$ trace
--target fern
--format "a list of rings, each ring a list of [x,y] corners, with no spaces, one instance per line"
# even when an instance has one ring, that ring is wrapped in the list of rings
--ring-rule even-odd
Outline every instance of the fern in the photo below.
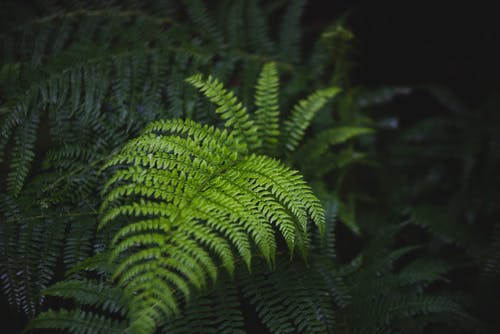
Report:
[[[51,281],[57,278],[55,258],[62,258],[66,268],[106,247],[108,235],[103,233],[96,234],[97,224],[96,216],[99,199],[96,195],[101,187],[96,172],[108,155],[131,137],[137,135],[147,122],[158,118],[186,116],[211,123],[210,108],[181,82],[196,69],[212,67],[227,78],[237,74],[240,67],[246,68],[249,83],[256,80],[256,71],[266,58],[247,49],[244,42],[238,44],[239,49],[226,50],[224,45],[210,47],[197,37],[198,32],[189,30],[193,25],[174,21],[182,8],[170,2],[157,11],[152,9],[156,4],[135,4],[132,9],[129,2],[118,3],[111,1],[113,9],[106,8],[104,3],[90,3],[44,4],[42,12],[48,16],[8,30],[0,36],[2,51],[0,55],[2,97],[0,131],[0,155],[5,166],[9,166],[9,193],[21,204],[20,211],[15,211],[5,202],[2,220],[9,220],[9,227],[2,227],[2,254],[10,254],[17,244],[29,244],[37,242],[30,233],[15,233],[15,225],[27,216],[30,222],[21,228],[44,230],[49,225],[55,248],[45,262],[33,247],[10,258],[6,256],[2,259],[2,268],[11,273],[19,272],[20,258],[32,258],[29,266],[43,268],[45,276],[30,288],[17,289],[10,301],[31,314],[40,306],[39,292]],[[11,287],[17,285],[15,273],[3,277],[3,290],[10,296]],[[190,13],[194,16],[207,15],[193,7]],[[22,300],[38,300],[28,307]],[[251,15],[245,5],[245,16],[251,20]],[[242,37],[242,42],[249,37],[246,29]],[[35,143],[40,146],[35,156]],[[254,3],[252,8],[260,8],[260,4]],[[6,149],[11,143],[14,150]],[[72,235],[81,232],[81,237]],[[211,62],[217,56],[220,60]],[[261,23],[267,25],[265,18]]]
[[[303,264],[282,262],[284,266],[279,266],[276,271],[270,272],[262,268],[252,275],[244,278],[242,282],[242,289],[245,296],[254,307],[260,319],[272,333],[327,333],[333,331],[335,322],[337,302],[344,307],[348,298],[347,291],[339,276],[335,277],[336,273],[329,262],[320,260],[318,256],[310,261],[310,267],[306,268]]]
[[[276,66],[272,63],[267,63],[263,68],[256,86],[255,99],[255,104],[257,108],[255,112],[255,121],[256,125],[259,129],[260,136],[262,141],[262,150],[265,152],[272,152],[276,149],[276,145],[278,141],[279,131],[279,80]]]
[[[60,224],[55,217],[47,219],[47,224],[52,224],[51,233],[46,235],[46,226],[37,224],[35,220],[25,217],[26,213],[19,201],[7,195],[2,195],[0,203],[0,213],[8,220],[4,220],[0,235],[2,239],[1,250],[4,257],[1,272],[2,283],[9,302],[13,305],[17,305],[19,309],[32,316],[36,313],[43,298],[38,292],[49,284],[53,275],[64,235],[64,225]],[[9,212],[18,212],[15,216],[9,217]]]
[[[275,45],[269,36],[268,26],[266,24],[266,16],[263,12],[259,4],[258,0],[249,0],[247,3],[247,8],[248,41],[248,45],[250,49],[255,50],[260,54],[266,55],[268,56],[272,54],[275,48]]]
[[[45,329],[63,329],[73,333],[122,333],[126,327],[126,323],[124,319],[126,312],[127,299],[121,290],[112,286],[105,281],[109,270],[99,257],[94,257],[91,261],[87,263],[89,266],[85,268],[81,265],[73,268],[73,275],[76,277],[81,274],[82,269],[91,270],[97,278],[93,280],[77,278],[70,279],[55,284],[44,291],[45,296],[63,298],[67,300],[71,300],[77,307],[85,307],[89,310],[83,311],[77,308],[70,310],[65,309],[55,310],[50,310],[37,315],[25,331],[36,328]],[[96,313],[97,309],[101,313]]]
[[[339,332],[352,333],[381,333],[392,332],[417,333],[424,331],[426,327],[434,321],[451,325],[452,327],[470,329],[478,325],[452,297],[441,295],[434,295],[426,291],[426,287],[431,283],[443,279],[446,272],[446,267],[435,262],[431,263],[413,262],[404,267],[400,273],[395,271],[395,263],[415,251],[416,247],[407,247],[389,251],[383,245],[390,241],[398,228],[385,228],[380,231],[363,252],[355,261],[357,269],[345,277],[351,292],[352,299],[342,315],[343,319],[337,323],[342,324],[358,324],[353,327],[339,326]],[[418,266],[418,275],[411,275]]]
[[[299,175],[273,159],[248,153],[245,145],[240,143],[232,134],[212,127],[199,125],[191,121],[172,120],[154,123],[147,127],[143,135],[127,144],[120,153],[109,162],[108,166],[130,164],[128,168],[117,172],[105,186],[106,194],[102,209],[106,213],[102,220],[103,225],[120,216],[136,216],[138,220],[122,228],[114,237],[114,259],[123,254],[131,254],[119,260],[115,276],[126,290],[135,293],[131,308],[137,308],[139,313],[132,314],[133,321],[143,322],[143,317],[149,316],[147,308],[158,308],[168,315],[177,311],[177,305],[172,291],[181,290],[188,299],[188,284],[199,288],[205,285],[207,276],[215,281],[217,275],[216,266],[209,253],[215,253],[230,274],[235,269],[231,247],[235,247],[249,267],[251,256],[249,240],[254,242],[269,264],[273,265],[276,247],[272,224],[280,231],[291,250],[297,245],[303,249],[307,231],[307,218],[309,214],[320,227],[323,223],[323,215],[320,205]],[[112,203],[123,202],[115,208]],[[118,185],[108,192],[107,188]]]
[[[366,92],[349,89],[349,46],[353,37],[342,19],[326,26],[317,41],[309,41],[316,28],[304,30],[301,23],[306,1],[145,1],[73,1],[37,0],[27,5],[24,18],[2,20],[0,38],[0,167],[4,172],[0,189],[0,273],[3,298],[32,321],[25,331],[45,330],[78,333],[234,333],[255,332],[250,323],[256,322],[272,333],[421,333],[438,326],[470,329],[477,325],[466,310],[469,300],[447,290],[456,263],[434,255],[432,247],[456,247],[466,250],[482,275],[481,283],[498,277],[498,232],[484,248],[470,240],[470,229],[456,230],[452,215],[439,216],[440,207],[426,206],[422,197],[438,183],[423,183],[394,192],[397,202],[368,192],[371,175],[362,168],[380,163],[380,171],[389,174],[394,170],[391,159],[372,159],[382,145],[372,137],[373,127],[388,128],[383,121],[375,122],[364,115],[364,109],[410,93],[407,87]],[[469,121],[451,122],[451,116],[429,119],[387,145],[408,155],[397,163],[411,165],[413,151],[405,150],[404,142],[436,143],[420,157],[438,159],[440,171],[447,160],[463,162],[464,190],[484,185],[471,177],[474,166],[454,148],[468,141],[446,135],[450,129],[461,134]],[[381,227],[393,220],[408,203],[410,223],[428,228],[431,241],[419,248],[400,236],[393,245],[394,233]],[[390,207],[382,222],[371,216],[378,204]],[[494,157],[496,135],[488,127],[487,150]],[[435,91],[435,95],[461,113],[454,100]],[[478,155],[477,144],[470,145],[468,156]],[[479,208],[495,212],[491,202]],[[387,189],[391,181],[383,180],[381,189]],[[343,253],[347,243],[352,255]],[[379,238],[374,238],[373,230],[380,230]]]
[[[162,333],[168,333],[178,334],[185,333],[214,333],[241,334],[245,333],[244,328],[244,318],[242,312],[237,288],[232,282],[225,280],[218,284],[216,288],[212,291],[204,294],[193,299],[187,306],[182,314],[171,320],[162,327]]]
[[[184,0],[185,6],[188,12],[194,23],[198,26],[198,30],[209,39],[211,43],[218,44],[223,44],[222,34],[218,29],[213,19],[205,7],[205,6],[201,0]]]
[[[201,75],[195,75],[187,79],[187,81],[200,90],[211,102],[216,103],[218,107],[215,112],[220,115],[223,120],[225,120],[225,127],[228,128],[232,127],[237,135],[239,135],[239,139],[244,142],[252,149],[259,145],[256,133],[257,129],[254,125],[254,123],[250,118],[245,108],[232,92],[227,92],[224,88],[222,83],[213,77],[208,77],[205,81]]]
[[[280,36],[280,58],[284,60],[286,59],[292,63],[297,63],[301,57],[300,56],[300,44],[301,32],[300,25],[296,24],[299,20],[305,5],[305,0],[293,0],[287,8],[284,14],[284,17],[281,23]]]
[[[8,190],[14,195],[18,195],[23,185],[25,179],[29,171],[29,166],[34,159],[34,146],[36,138],[36,128],[39,122],[39,117],[37,114],[33,114],[22,126],[18,128],[13,139],[20,144],[16,146],[12,154],[11,171],[8,176],[7,181]]]
[[[321,206],[299,175],[273,159],[250,152],[263,149],[270,142],[276,141],[279,135],[277,89],[277,73],[273,62],[263,67],[257,86],[255,100],[258,107],[254,121],[232,92],[227,91],[219,81],[211,77],[205,80],[199,74],[188,78],[187,82],[193,85],[218,107],[215,111],[225,122],[223,131],[212,126],[199,124],[189,120],[169,120],[154,122],[145,129],[142,136],[128,143],[104,168],[119,168],[104,187],[105,197],[101,210],[105,213],[101,225],[132,216],[137,217],[120,229],[113,239],[113,259],[118,262],[114,276],[133,299],[131,303],[131,325],[135,330],[149,332],[153,323],[178,312],[178,300],[175,291],[181,291],[184,299],[189,300],[191,287],[200,288],[206,286],[208,277],[215,282],[217,275],[217,265],[210,254],[216,255],[224,268],[232,275],[235,267],[232,249],[236,249],[249,269],[251,256],[250,242],[254,243],[269,265],[274,266],[276,244],[273,229],[278,230],[291,252],[296,246],[304,254],[310,242],[308,235],[308,216],[318,225],[320,232],[324,230],[324,218]],[[314,115],[339,89],[332,88],[328,91],[321,91],[300,102],[285,125],[289,132],[297,133],[306,129],[299,121],[299,112],[306,112],[309,123]],[[319,324],[301,327],[299,331],[320,331],[332,326]],[[329,311],[325,308],[323,316],[328,317]],[[347,138],[358,134],[347,134]]]
[[[336,87],[331,87],[333,88],[324,89],[311,94],[308,98],[299,102],[294,108],[289,119],[284,123],[283,136],[285,138],[284,145],[287,150],[294,151],[303,137],[306,129],[316,114],[328,101],[341,91]]]

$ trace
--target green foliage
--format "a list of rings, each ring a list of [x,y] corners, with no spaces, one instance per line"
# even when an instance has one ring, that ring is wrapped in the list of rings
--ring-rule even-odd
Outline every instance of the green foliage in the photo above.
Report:
[[[429,292],[429,286],[438,281],[443,280],[449,268],[441,262],[429,259],[412,261],[404,260],[421,247],[409,246],[392,250],[388,247],[397,229],[391,228],[382,228],[366,248],[353,262],[353,266],[358,267],[345,277],[351,292],[351,301],[342,315],[344,317],[339,323],[345,324],[345,328],[340,328],[338,332],[353,333],[419,333],[423,331],[434,322],[444,322],[454,326],[458,329],[467,328],[473,328],[478,325],[451,296],[437,294]],[[356,328],[348,328],[349,324],[357,324]],[[400,264],[396,267],[396,262],[405,263]]]
[[[212,126],[203,126],[188,120],[167,120],[155,122],[148,126],[141,136],[129,142],[106,166],[125,166],[112,176],[104,188],[105,195],[102,209],[105,213],[101,225],[120,219],[134,220],[121,228],[112,239],[113,259],[118,259],[118,266],[114,274],[127,293],[134,296],[130,304],[132,321],[141,322],[137,328],[145,327],[144,321],[151,317],[157,321],[177,312],[177,304],[173,291],[182,291],[185,298],[189,297],[189,286],[200,288],[206,286],[206,276],[215,281],[217,274],[216,264],[211,253],[217,256],[225,269],[232,275],[235,265],[231,247],[235,248],[249,268],[251,256],[250,240],[254,243],[270,265],[274,263],[276,245],[273,226],[278,230],[291,250],[297,245],[304,252],[306,247],[308,215],[322,230],[324,221],[321,205],[299,174],[271,158],[248,153],[245,144],[238,141],[244,130],[234,137],[231,132],[221,131]],[[161,316],[154,314],[152,309],[161,310]]]
[[[284,138],[286,138],[284,145],[290,151],[295,150],[300,141],[304,136],[306,128],[311,122],[317,112],[324,106],[326,102],[337,94],[340,90],[336,87],[325,89],[314,93],[305,100],[303,100],[296,105],[291,114],[290,119],[285,122],[284,127]]]
[[[64,281],[59,282],[44,290],[44,295],[70,300],[77,308],[71,309],[49,310],[38,315],[24,331],[28,331],[36,328],[41,329],[63,329],[73,333],[122,333],[126,327],[125,321],[127,300],[120,289],[109,284],[106,278],[109,274],[109,270],[103,262],[103,258],[93,257],[86,266],[76,267],[73,271],[72,277]],[[92,271],[96,278],[92,279],[82,279],[82,269]],[[92,310],[100,310],[99,314]],[[80,309],[87,308],[87,310]]]
[[[261,145],[261,150],[264,152],[272,152],[276,149],[279,133],[279,80],[277,70],[274,63],[267,63],[263,68],[256,87],[255,98],[254,104],[257,108],[255,112],[255,123],[259,130],[262,142]]]
[[[45,0],[39,8],[44,17],[34,17],[5,28],[0,35],[1,50],[0,55],[0,151],[1,167],[7,177],[2,178],[2,235],[2,276],[4,290],[12,304],[35,314],[40,305],[39,291],[56,278],[56,263],[61,257],[66,268],[107,247],[113,233],[97,232],[99,193],[103,183],[97,172],[111,153],[117,150],[132,137],[137,136],[147,123],[154,120],[186,117],[207,123],[214,122],[212,107],[182,81],[197,71],[210,72],[226,82],[232,77],[245,79],[234,87],[246,99],[252,96],[259,69],[264,62],[275,59],[278,66],[289,75],[317,85],[316,78],[302,76],[301,61],[291,64],[271,52],[261,53],[252,47],[251,40],[265,39],[253,30],[267,31],[270,11],[257,18],[260,27],[256,29],[254,11],[264,11],[260,3],[253,1],[208,9],[200,2],[186,2],[185,6],[170,2],[139,4],[133,2],[89,2],[73,1],[63,4]],[[243,13],[244,21],[238,16],[233,24],[244,22],[243,30],[220,28],[214,21],[215,16],[234,18],[225,11],[231,8]],[[46,244],[54,251],[43,259],[34,247],[18,248],[14,245]],[[48,225],[51,237],[41,240],[29,231],[47,231]],[[210,34],[224,40],[218,43],[203,35],[207,24],[211,26]],[[279,43],[267,38],[271,50]],[[35,272],[29,273],[36,268],[44,272],[43,279]],[[185,10],[193,19],[182,21]],[[33,277],[19,280],[16,273]],[[242,32],[237,39],[233,36],[236,31]]]
[[[386,139],[395,145],[380,150],[382,156],[386,157],[385,169],[392,171],[390,177],[383,172],[381,181],[390,187],[390,200],[398,211],[403,213],[409,218],[411,223],[423,230],[429,241],[427,246],[434,256],[451,252],[446,259],[453,267],[466,268],[459,276],[471,277],[470,281],[467,301],[470,308],[476,310],[475,315],[484,320],[488,325],[486,331],[495,331],[499,324],[495,315],[489,314],[488,309],[495,308],[498,304],[495,299],[490,297],[498,291],[494,282],[498,277],[497,264],[498,254],[498,208],[495,197],[498,181],[494,170],[500,161],[500,157],[497,149],[499,141],[498,131],[499,119],[495,110],[499,103],[498,99],[494,96],[471,109],[450,91],[441,86],[430,85],[414,87],[416,93],[424,94],[441,109],[438,114],[429,116],[412,123]],[[411,177],[406,173],[400,171],[413,169]],[[396,186],[400,182],[405,182],[406,187]]]
[[[196,298],[188,304],[187,309],[182,314],[165,324],[162,328],[162,333],[179,333],[177,334],[188,333],[229,333],[241,334],[245,333],[244,328],[244,317],[242,311],[237,288],[234,284],[227,280],[222,280],[214,290]]]
[[[220,115],[223,120],[226,120],[224,126],[229,129],[233,129],[238,139],[248,146],[250,150],[253,149],[259,145],[257,135],[258,128],[254,126],[254,123],[247,112],[245,107],[238,100],[232,92],[227,92],[224,88],[222,83],[216,79],[209,77],[205,81],[203,77],[199,74],[188,78],[187,81],[200,90],[211,102],[215,103],[219,107],[214,111]]]
[[[486,178],[477,178],[476,169],[491,175],[498,160],[499,139],[494,126],[469,117],[453,96],[435,87],[422,87],[460,116],[432,117],[400,132],[385,143],[384,131],[398,126],[367,112],[413,92],[400,87],[368,91],[349,87],[350,43],[353,37],[341,20],[325,24],[323,31],[301,27],[306,1],[133,1],[68,1],[42,0],[25,5],[25,14],[14,19],[1,12],[0,30],[0,192],[0,272],[2,299],[31,321],[24,332],[42,330],[82,333],[420,333],[482,329],[469,314],[472,299],[456,294],[451,273],[472,262],[481,276],[477,281],[492,290],[499,273],[499,232],[494,201],[477,201],[484,190],[494,193]],[[426,161],[434,161],[430,176],[409,181],[401,173]],[[450,161],[460,169],[461,182],[446,182]],[[473,224],[487,224],[489,242],[482,244]],[[438,204],[425,200],[427,195],[442,193]],[[468,126],[474,122],[483,126],[480,136]],[[414,234],[425,233],[425,240],[414,241]],[[441,256],[440,250],[459,255],[451,257]],[[9,8],[16,14],[20,5],[12,3]],[[379,178],[382,186],[371,187]]]

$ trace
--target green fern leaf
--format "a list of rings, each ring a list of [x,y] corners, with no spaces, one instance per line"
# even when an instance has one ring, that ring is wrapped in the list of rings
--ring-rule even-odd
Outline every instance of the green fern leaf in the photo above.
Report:
[[[14,138],[16,144],[12,155],[11,170],[7,178],[7,184],[9,192],[16,196],[20,193],[30,169],[30,166],[35,157],[34,148],[36,137],[36,132],[39,121],[39,117],[38,113],[32,113],[31,115],[22,126],[17,129]]]
[[[363,135],[373,133],[374,130],[366,127],[344,126],[340,126],[322,131],[312,139],[304,144],[300,149],[300,151],[308,155],[301,158],[309,159],[318,157],[325,153],[330,146],[339,145],[353,138]]]
[[[105,316],[96,315],[96,314],[79,310],[73,310],[69,311],[65,310],[59,310],[57,311],[51,310],[40,314],[40,315],[35,318],[25,332],[34,328],[45,329],[64,329],[76,334],[96,333],[97,334],[110,334],[114,333],[118,334],[122,333],[125,328],[125,323],[112,320]]]
[[[263,152],[268,153],[273,151],[278,142],[279,132],[279,79],[275,63],[266,63],[262,69],[256,86],[255,99],[255,104],[257,108],[255,115],[255,123],[259,130],[259,134],[261,141],[261,148]]]
[[[224,43],[222,35],[217,26],[214,20],[211,16],[204,4],[202,0],[183,0],[185,7],[194,23],[198,26],[200,33],[207,36],[215,45],[221,45]]]
[[[312,94],[307,98],[302,100],[294,107],[289,119],[285,121],[283,132],[283,142],[286,149],[292,152],[294,151],[303,137],[307,128],[318,111],[331,99],[341,91],[341,89],[337,87],[329,88],[317,91]]]
[[[305,0],[292,0],[286,9],[280,28],[280,58],[285,61],[292,63],[296,63],[300,61],[300,42],[301,34],[300,19],[305,6]]]
[[[309,266],[294,262],[280,261],[277,270],[271,272],[263,266],[257,267],[258,271],[249,276],[244,276],[239,278],[243,294],[248,301],[255,309],[260,319],[272,333],[326,333],[333,332],[333,326],[335,322],[336,304],[343,305],[348,298],[342,281],[335,277],[335,272],[333,268],[333,262],[323,260],[321,255],[312,257]]]
[[[262,9],[260,4],[258,0],[250,0],[246,2],[247,4],[247,22],[248,30],[247,35],[249,47],[250,49],[262,54],[267,55],[271,55],[275,49],[275,45],[269,36],[268,27],[266,23],[266,16]]]
[[[217,276],[217,265],[211,254],[216,255],[229,273],[234,271],[234,257],[232,248],[236,249],[246,264],[250,266],[251,255],[250,240],[254,243],[269,264],[273,266],[276,249],[274,227],[278,230],[292,251],[296,246],[304,250],[307,243],[307,225],[310,218],[323,232],[324,214],[320,203],[298,173],[271,158],[248,153],[246,146],[232,133],[188,120],[167,120],[151,123],[141,136],[129,142],[104,168],[119,168],[104,187],[105,197],[102,207],[103,216],[101,227],[119,219],[133,222],[120,224],[121,228],[115,236],[112,258],[119,264],[113,275],[132,297],[132,323],[142,327],[142,317],[157,322],[160,315],[166,316],[177,312],[178,301],[174,291],[182,291],[185,299],[189,298],[189,286],[200,288],[207,284],[207,276],[214,282]]]
[[[239,299],[237,287],[231,282],[227,280],[222,280],[215,290],[197,297],[190,301],[179,316],[168,321],[162,328],[162,333],[177,334],[245,334],[244,327],[244,320]]]
[[[245,108],[235,95],[231,92],[226,90],[221,82],[216,78],[209,76],[205,79],[201,74],[196,74],[185,80],[198,89],[212,102],[218,106],[216,113],[220,114],[221,118],[226,120],[225,125],[226,128],[234,127],[235,135],[248,144],[250,149],[258,147],[259,143],[257,133],[257,128],[254,123],[250,118]]]

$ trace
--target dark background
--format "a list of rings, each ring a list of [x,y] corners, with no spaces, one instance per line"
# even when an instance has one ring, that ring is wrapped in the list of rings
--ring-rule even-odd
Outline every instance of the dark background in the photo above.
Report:
[[[371,87],[379,86],[383,84],[396,85],[437,83],[448,87],[461,97],[467,105],[473,105],[498,91],[500,69],[498,63],[500,53],[497,47],[500,35],[498,11],[494,9],[494,2],[448,1],[359,1],[355,0],[317,1],[309,1],[305,19],[306,23],[314,25],[346,13],[348,25],[353,31],[356,38],[354,57],[355,66],[352,73],[353,83]]]

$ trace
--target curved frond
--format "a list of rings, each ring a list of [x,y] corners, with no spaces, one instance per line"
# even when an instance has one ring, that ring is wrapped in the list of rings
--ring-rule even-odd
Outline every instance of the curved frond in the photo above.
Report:
[[[221,118],[225,121],[225,127],[228,128],[232,127],[235,132],[235,136],[239,137],[242,142],[246,142],[251,149],[259,145],[256,127],[253,120],[251,120],[246,109],[238,99],[233,92],[227,91],[221,82],[216,78],[209,76],[205,79],[201,74],[196,74],[186,79],[186,81],[195,87],[206,96],[209,100],[217,105],[216,113],[220,114]]]
[[[226,280],[222,282],[214,291],[195,298],[189,302],[179,316],[167,322],[162,328],[162,333],[175,334],[239,334],[244,334],[244,319],[237,289],[235,285]]]
[[[255,309],[261,321],[273,333],[327,333],[334,332],[337,311],[339,307],[344,307],[348,300],[347,290],[341,278],[333,269],[332,262],[322,261],[320,256],[311,257],[310,267],[300,263],[281,261],[276,271],[271,272],[264,267],[260,267],[250,276],[240,277],[243,294],[248,301]]]
[[[308,223],[311,219],[323,232],[324,214],[321,205],[300,175],[275,159],[248,153],[245,145],[231,132],[188,120],[167,120],[151,123],[141,136],[129,142],[105,167],[118,169],[105,186],[105,198],[101,209],[104,214],[101,225],[116,224],[121,227],[114,239],[113,256],[118,265],[113,276],[132,297],[131,316],[140,328],[144,317],[156,322],[162,316],[177,312],[179,300],[174,291],[184,291],[185,298],[189,297],[188,285],[199,288],[216,279],[218,262],[232,275],[234,268],[234,248],[250,267],[252,241],[270,265],[274,265],[276,249],[275,228],[283,238],[292,252],[295,247],[305,251],[308,238]]]
[[[288,150],[292,152],[294,151],[303,137],[307,128],[318,111],[331,99],[341,91],[341,89],[337,87],[332,87],[326,89],[318,90],[306,98],[298,102],[294,107],[289,117],[285,122],[282,134],[284,147]]]

